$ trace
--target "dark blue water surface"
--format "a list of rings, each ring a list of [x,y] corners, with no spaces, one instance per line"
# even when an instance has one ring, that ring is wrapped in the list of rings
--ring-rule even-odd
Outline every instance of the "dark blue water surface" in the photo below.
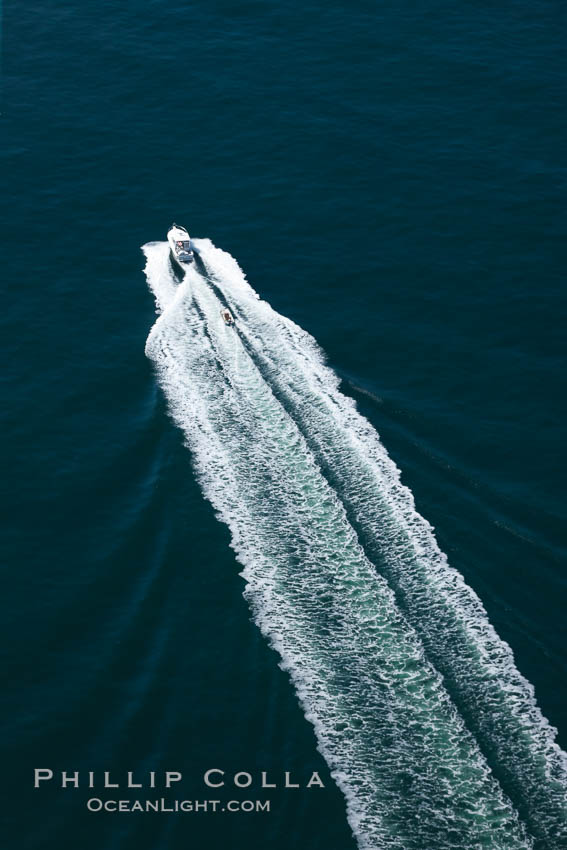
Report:
[[[343,804],[286,672],[251,618],[229,533],[202,495],[183,436],[173,423],[144,347],[156,310],[144,276],[143,243],[163,239],[173,218],[234,256],[261,297],[316,338],[349,395],[376,429],[452,565],[478,593],[499,636],[511,645],[519,671],[533,684],[539,706],[567,746],[566,540],[564,522],[566,414],[563,349],[565,321],[565,74],[561,18],[553,2],[477,3],[400,3],[138,2],[71,5],[56,1],[5,7],[3,21],[3,307],[0,317],[4,354],[3,708],[4,778],[9,780],[7,848],[158,850],[225,846],[240,850],[345,850],[357,847]],[[306,778],[319,770],[325,789],[274,790],[270,814],[96,814],[86,811],[89,789],[32,788],[36,767],[72,771],[183,771],[183,798],[212,799],[200,777],[210,767]],[[483,749],[539,850],[565,846],[537,831],[520,798]],[[265,798],[256,782],[251,790],[225,792],[223,799]],[[432,847],[414,832],[412,847]],[[472,848],[460,835],[451,847]]]

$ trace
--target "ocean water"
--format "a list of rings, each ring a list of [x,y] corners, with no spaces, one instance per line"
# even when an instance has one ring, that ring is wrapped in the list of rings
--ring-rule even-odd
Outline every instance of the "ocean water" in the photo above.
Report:
[[[487,5],[334,3],[100,4],[74,8],[56,1],[3,10],[4,82],[3,129],[4,339],[3,732],[7,847],[162,850],[194,847],[433,850],[567,847],[565,561],[564,213],[566,80],[558,6],[546,2]],[[94,774],[182,770],[184,798],[262,799],[261,770],[277,781],[270,813],[117,814],[87,812],[88,788],[33,788],[34,767]],[[173,219],[189,227],[200,256],[184,277],[172,267],[164,235]],[[254,774],[253,786],[210,795],[200,778],[209,767]],[[325,788],[283,789],[285,770],[302,784],[317,770]],[[225,328],[218,313],[227,304],[235,314],[236,328]]]

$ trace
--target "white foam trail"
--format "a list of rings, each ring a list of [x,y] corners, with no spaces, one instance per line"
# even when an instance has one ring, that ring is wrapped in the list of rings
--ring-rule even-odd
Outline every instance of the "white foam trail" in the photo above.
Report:
[[[448,695],[438,672],[432,666],[414,629],[399,610],[393,593],[363,552],[343,507],[352,497],[351,487],[340,498],[320,470],[324,448],[339,454],[341,476],[348,478],[352,451],[357,459],[352,475],[358,475],[360,445],[367,439],[376,456],[362,457],[383,491],[387,512],[381,506],[374,522],[385,521],[383,557],[419,560],[418,580],[430,553],[421,537],[432,532],[417,514],[408,527],[407,514],[414,504],[369,424],[355,412],[353,403],[339,393],[337,379],[324,365],[314,340],[255,297],[233,259],[206,242],[200,243],[203,259],[237,318],[238,333],[222,325],[219,299],[193,268],[178,288],[168,281],[168,246],[146,246],[148,279],[162,312],[148,339],[147,352],[155,363],[174,418],[185,433],[204,492],[231,531],[233,548],[244,567],[246,592],[257,622],[279,654],[291,676],[308,719],[315,725],[319,746],[347,800],[348,818],[361,848],[527,848],[533,846],[514,809],[491,774],[487,762]],[[472,631],[480,662],[496,681],[502,657],[510,664],[509,649],[482,657],[484,626]],[[332,446],[320,436],[329,417],[342,438]],[[532,693],[526,736],[531,737],[536,709]],[[265,372],[280,363],[280,380]],[[525,684],[520,676],[520,704],[525,704]],[[485,616],[478,601],[472,610],[476,618]],[[437,589],[441,595],[446,590],[438,576]],[[539,714],[542,730],[549,731]]]

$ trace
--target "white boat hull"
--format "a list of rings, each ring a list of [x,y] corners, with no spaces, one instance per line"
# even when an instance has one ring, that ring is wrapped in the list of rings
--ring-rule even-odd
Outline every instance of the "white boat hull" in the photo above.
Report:
[[[174,224],[168,232],[167,237],[170,248],[172,258],[183,270],[194,261],[194,252],[188,232],[183,228]]]

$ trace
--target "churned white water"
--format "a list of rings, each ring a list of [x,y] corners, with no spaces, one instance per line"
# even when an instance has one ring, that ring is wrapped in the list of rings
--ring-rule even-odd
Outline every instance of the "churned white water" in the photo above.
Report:
[[[536,703],[531,685],[517,672],[510,649],[495,633],[478,598],[439,551],[430,526],[415,510],[413,499],[371,425],[339,390],[339,383],[312,337],[276,312],[251,289],[234,259],[205,240],[198,241],[202,259],[178,284],[171,272],[167,243],[145,245],[147,279],[160,312],[145,347],[154,364],[173,419],[183,431],[203,493],[229,528],[246,583],[245,593],[257,624],[281,657],[335,780],[345,795],[349,822],[361,848],[532,848],[532,835],[554,849],[566,841],[566,761]],[[236,318],[236,328],[225,327],[219,312],[227,304]]]

